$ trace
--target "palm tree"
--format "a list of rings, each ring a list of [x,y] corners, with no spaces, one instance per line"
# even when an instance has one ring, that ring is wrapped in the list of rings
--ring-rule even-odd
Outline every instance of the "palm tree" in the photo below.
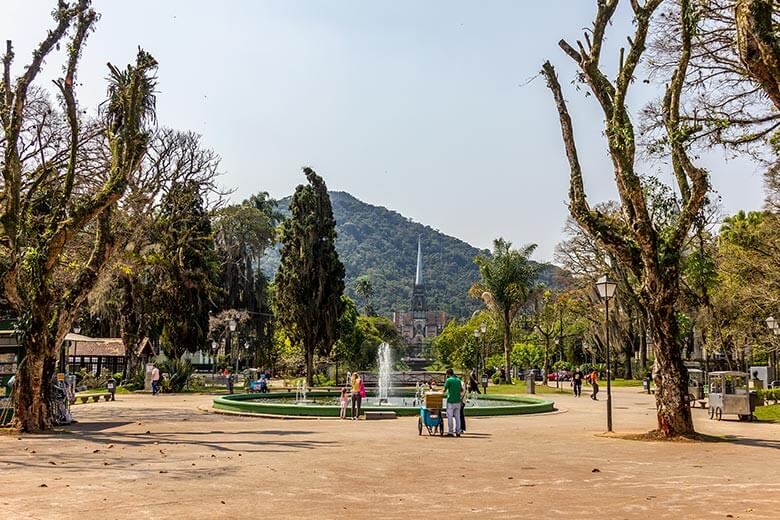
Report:
[[[507,382],[511,382],[510,371],[510,355],[512,347],[511,324],[519,311],[526,302],[536,286],[537,277],[542,266],[528,259],[536,248],[536,244],[529,244],[519,250],[511,249],[511,242],[499,238],[494,240],[493,253],[491,257],[477,256],[474,261],[479,267],[481,281],[474,284],[468,293],[473,297],[482,299],[488,309],[499,317],[503,326],[504,366]]]

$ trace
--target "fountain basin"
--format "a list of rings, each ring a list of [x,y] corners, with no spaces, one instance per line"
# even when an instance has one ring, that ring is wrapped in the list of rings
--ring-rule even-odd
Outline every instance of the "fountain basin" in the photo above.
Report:
[[[340,409],[337,401],[340,394],[336,392],[318,391],[307,392],[307,400],[311,400],[315,403],[296,403],[294,398],[287,393],[253,394],[238,394],[221,396],[214,399],[213,404],[214,409],[253,414],[306,417],[338,417]],[[550,412],[554,410],[554,402],[536,397],[491,395],[471,400],[464,410],[466,416],[488,416],[529,414]],[[419,416],[419,406],[414,404],[414,392],[389,397],[389,403],[378,404],[378,398],[372,397],[363,400],[362,411],[393,411],[398,416]]]

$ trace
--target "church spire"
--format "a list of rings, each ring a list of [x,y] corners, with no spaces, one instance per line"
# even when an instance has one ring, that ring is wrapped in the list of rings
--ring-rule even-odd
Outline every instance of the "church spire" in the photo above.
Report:
[[[418,236],[418,245],[417,260],[416,269],[415,286],[423,286],[422,264],[421,247],[421,242]]]

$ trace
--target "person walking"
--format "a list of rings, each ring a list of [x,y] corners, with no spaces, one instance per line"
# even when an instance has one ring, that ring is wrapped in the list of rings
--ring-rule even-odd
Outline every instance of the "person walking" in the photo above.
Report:
[[[473,368],[470,373],[468,387],[468,392],[475,392],[478,394],[480,394],[478,377],[476,368]]]
[[[572,383],[575,397],[581,397],[582,387],[583,374],[579,367],[576,367],[572,375]]]
[[[598,373],[596,370],[592,370],[589,375],[588,379],[592,387],[592,391],[591,400],[598,400],[597,395],[599,391],[598,378]]]
[[[159,392],[160,370],[154,364],[151,373],[152,395],[157,395]]]
[[[362,380],[357,372],[353,372],[351,378],[351,398],[352,402],[351,411],[352,419],[357,420],[361,412],[362,398],[361,392]]]
[[[462,387],[461,381],[454,373],[453,368],[448,368],[446,371],[447,378],[444,384],[444,393],[447,400],[447,409],[448,435],[453,436],[460,437],[461,429],[461,406],[460,408]],[[453,422],[455,426],[453,430]]]

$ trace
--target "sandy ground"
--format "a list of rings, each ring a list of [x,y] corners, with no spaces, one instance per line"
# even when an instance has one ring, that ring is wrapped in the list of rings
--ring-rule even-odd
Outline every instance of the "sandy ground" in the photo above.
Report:
[[[560,412],[546,415],[469,419],[468,433],[460,439],[418,436],[414,417],[387,421],[285,420],[218,415],[200,410],[211,402],[210,396],[121,395],[116,402],[74,406],[79,423],[60,433],[24,436],[0,435],[0,519],[251,518],[493,518],[660,518],[693,519],[725,518],[780,519],[780,425],[707,420],[704,409],[694,411],[696,426],[703,433],[734,436],[733,443],[663,443],[604,438],[606,402],[568,396],[554,396]],[[653,399],[631,388],[615,389],[615,427],[618,432],[640,432],[654,427]]]

